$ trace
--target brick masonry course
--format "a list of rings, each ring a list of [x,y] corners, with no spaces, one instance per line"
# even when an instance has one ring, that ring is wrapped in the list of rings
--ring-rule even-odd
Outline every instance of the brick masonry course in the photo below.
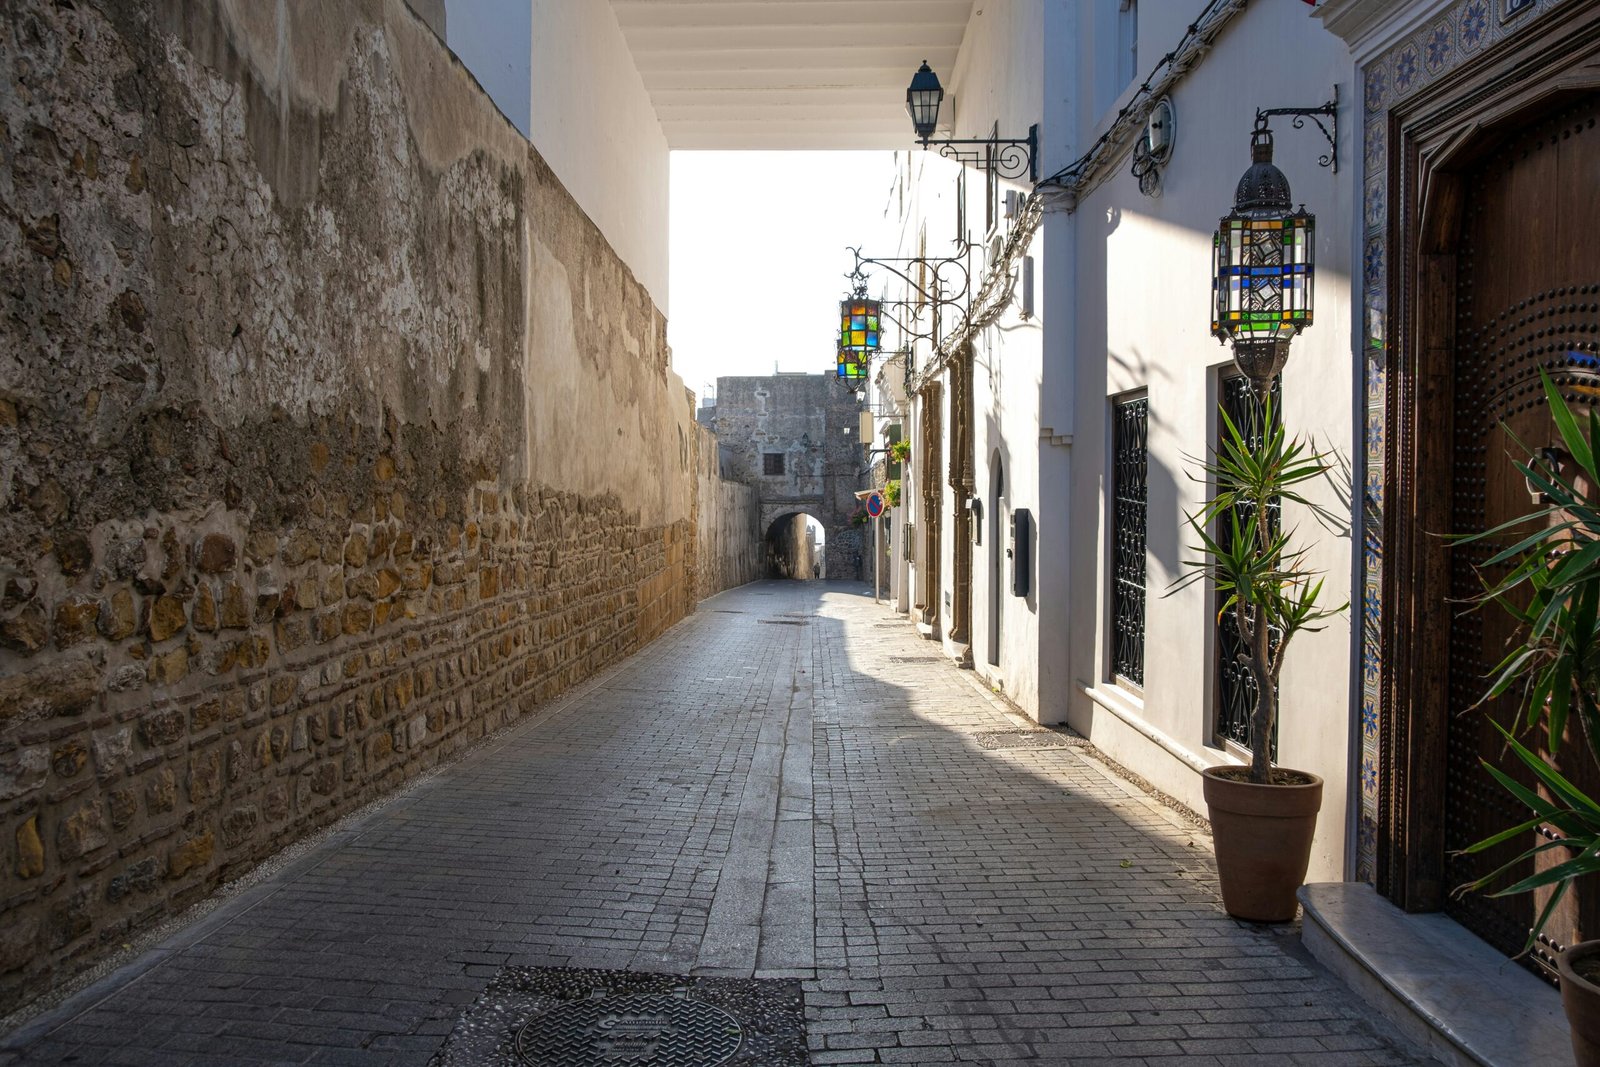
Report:
[[[205,0],[0,1],[0,262],[8,307],[0,331],[0,1007],[12,1009],[292,842],[387,791],[650,642],[710,591],[749,575],[701,549],[753,559],[751,524],[723,523],[718,508],[753,504],[701,472],[703,433],[669,364],[662,313],[543,162],[403,0],[278,5]],[[701,521],[734,531],[708,540]]]
[[[1084,747],[984,748],[993,733],[1027,727],[964,672],[934,657],[912,627],[848,586],[763,581],[717,596],[646,649],[357,820],[57,1012],[39,1018],[0,1045],[0,1063],[195,1064],[284,1063],[428,1064],[463,1014],[505,968],[558,966],[803,980],[812,1063],[1261,1064],[1427,1064],[1300,951],[1294,931],[1242,925],[1220,912],[1208,840],[1188,823],[1105,770]]]

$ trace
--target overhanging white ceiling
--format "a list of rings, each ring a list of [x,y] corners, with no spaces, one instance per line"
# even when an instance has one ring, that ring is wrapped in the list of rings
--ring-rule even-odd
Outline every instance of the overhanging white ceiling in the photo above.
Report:
[[[919,64],[926,59],[947,83],[973,6],[972,0],[610,0],[671,149],[891,149],[911,147],[912,135],[904,104],[906,87]]]

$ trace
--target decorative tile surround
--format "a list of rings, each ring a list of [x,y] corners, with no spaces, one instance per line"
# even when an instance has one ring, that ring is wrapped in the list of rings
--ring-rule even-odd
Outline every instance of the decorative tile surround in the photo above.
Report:
[[[1471,62],[1570,0],[1462,0],[1412,31],[1362,68],[1365,180],[1363,198],[1362,299],[1366,404],[1362,608],[1362,665],[1360,799],[1357,832],[1357,880],[1375,884],[1381,764],[1379,707],[1382,670],[1379,639],[1382,604],[1382,510],[1384,505],[1383,460],[1387,427],[1385,404],[1387,344],[1385,331],[1388,297],[1386,285],[1387,239],[1387,114],[1390,108],[1467,62]]]

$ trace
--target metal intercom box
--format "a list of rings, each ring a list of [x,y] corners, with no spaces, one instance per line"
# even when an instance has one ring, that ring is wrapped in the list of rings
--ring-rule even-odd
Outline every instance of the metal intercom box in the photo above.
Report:
[[[1010,530],[1012,565],[1012,591],[1014,596],[1025,597],[1029,594],[1031,570],[1030,549],[1032,534],[1031,511],[1025,507],[1013,510]]]

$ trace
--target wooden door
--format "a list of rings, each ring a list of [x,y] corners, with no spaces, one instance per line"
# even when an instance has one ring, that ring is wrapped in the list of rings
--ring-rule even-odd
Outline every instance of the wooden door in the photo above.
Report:
[[[1456,258],[1456,312],[1451,421],[1451,532],[1480,531],[1527,513],[1535,506],[1512,459],[1522,455],[1507,432],[1534,448],[1558,441],[1538,380],[1542,368],[1580,408],[1600,395],[1600,158],[1600,96],[1590,96],[1518,134],[1465,177],[1465,206]],[[1517,635],[1505,612],[1492,605],[1466,612],[1460,606],[1483,588],[1474,569],[1510,539],[1461,545],[1449,551],[1451,604],[1444,814],[1447,876],[1452,889],[1505,861],[1538,840],[1533,833],[1487,857],[1463,857],[1458,850],[1528,816],[1482,769],[1481,758],[1509,768],[1510,760],[1488,719],[1513,724],[1519,707],[1510,697],[1474,708],[1487,686],[1487,674]],[[1523,943],[1545,895],[1497,899],[1470,893],[1447,903],[1446,910],[1502,951],[1514,954]],[[1577,939],[1600,936],[1600,884],[1571,895],[1549,925],[1531,964],[1549,979],[1554,952]],[[1600,784],[1573,726],[1556,762],[1562,771],[1593,792]],[[1557,862],[1565,854],[1556,850],[1541,865]]]

